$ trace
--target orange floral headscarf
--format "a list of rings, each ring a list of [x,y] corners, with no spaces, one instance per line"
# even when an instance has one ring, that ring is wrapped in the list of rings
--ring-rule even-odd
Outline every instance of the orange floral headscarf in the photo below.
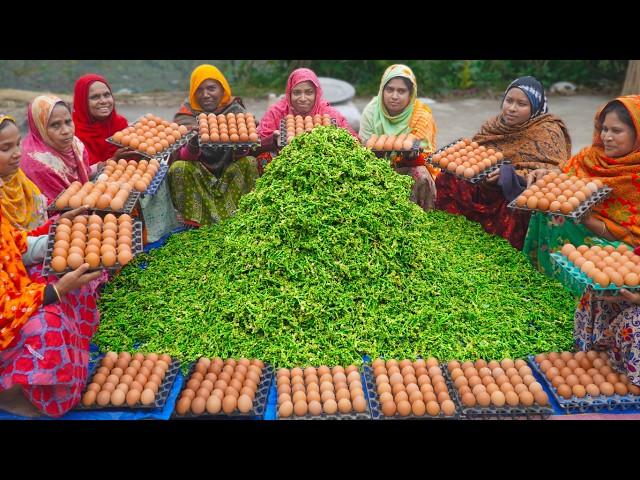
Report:
[[[567,173],[583,177],[596,177],[601,179],[604,183],[613,188],[611,195],[604,201],[593,209],[594,216],[600,220],[604,221],[609,231],[618,239],[634,246],[640,245],[640,95],[618,97],[614,100],[621,102],[629,112],[635,127],[636,135],[636,142],[632,151],[625,156],[617,158],[607,157],[604,153],[604,147],[600,135],[602,127],[599,121],[599,116],[602,111],[610,102],[597,111],[595,118],[595,125],[592,146],[585,148],[569,160],[563,171]]]
[[[202,111],[201,107],[197,101],[195,93],[198,88],[205,80],[210,79],[218,81],[221,85],[224,91],[224,94],[217,108],[225,107],[231,100],[231,89],[227,80],[220,70],[214,66],[205,64],[197,67],[191,74],[190,87],[189,102],[193,108],[198,111]]]

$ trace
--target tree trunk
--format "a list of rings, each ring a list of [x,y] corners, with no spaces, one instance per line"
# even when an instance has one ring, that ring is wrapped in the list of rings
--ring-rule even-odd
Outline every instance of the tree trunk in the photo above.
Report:
[[[630,60],[629,62],[624,84],[622,91],[622,95],[640,94],[640,60]]]

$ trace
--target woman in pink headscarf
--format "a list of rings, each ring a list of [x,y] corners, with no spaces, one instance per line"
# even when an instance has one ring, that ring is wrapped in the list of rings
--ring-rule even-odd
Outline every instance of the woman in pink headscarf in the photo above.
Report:
[[[262,149],[268,151],[258,156],[258,167],[261,175],[264,168],[277,153],[277,143],[281,120],[290,114],[295,115],[312,116],[317,114],[321,115],[326,114],[335,119],[339,127],[347,129],[354,137],[358,138],[357,134],[349,125],[343,115],[333,108],[329,104],[323,97],[323,93],[317,76],[312,70],[305,68],[300,68],[293,71],[289,76],[286,87],[285,97],[277,103],[272,105],[261,120],[257,130],[260,137]]]
[[[83,144],[75,135],[75,130],[70,107],[61,99],[52,95],[42,95],[35,98],[28,107],[27,111],[29,131],[22,144],[22,159],[21,168],[27,176],[40,190],[47,198],[49,204],[74,181],[87,182],[92,173],[89,164],[89,156]]]

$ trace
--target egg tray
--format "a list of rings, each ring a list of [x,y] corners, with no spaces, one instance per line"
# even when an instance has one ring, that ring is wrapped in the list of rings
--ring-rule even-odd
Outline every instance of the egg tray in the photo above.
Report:
[[[278,142],[278,146],[281,148],[285,147],[288,144],[286,139],[287,137],[286,120],[282,119],[280,122],[280,136]],[[335,118],[331,118],[331,125],[337,126],[337,121]],[[307,133],[306,130],[302,133]],[[296,135],[293,137],[297,136],[299,135]]]
[[[455,420],[461,418],[459,408],[456,404],[456,410],[455,415],[447,416],[441,411],[438,416],[431,416],[426,413],[422,416],[417,416],[412,413],[406,416],[402,416],[396,412],[393,416],[386,416],[382,413],[381,406],[375,386],[375,378],[372,367],[367,364],[364,367],[364,373],[368,398],[371,411],[371,418],[374,420]],[[448,390],[451,391],[451,386],[447,384]],[[444,371],[441,364],[440,368]],[[453,400],[453,396],[450,393],[450,395]]]
[[[170,155],[179,149],[194,137],[198,133],[193,129],[189,131],[173,144],[152,156],[146,153],[121,144],[113,140],[113,137],[107,138],[106,141],[111,144],[122,148],[126,148],[132,152],[148,159],[154,158],[158,160],[168,159]],[[135,124],[139,119],[132,123]]]
[[[372,414],[369,400],[367,403],[366,412],[352,412],[345,414],[338,412],[334,414],[330,415],[323,412],[319,415],[315,415],[307,414],[303,416],[298,416],[292,413],[292,416],[284,418],[279,417],[278,412],[278,408],[276,405],[276,419],[279,420],[289,421],[294,420],[371,420]],[[360,374],[361,380],[367,380],[362,372]],[[369,394],[364,387],[363,392],[365,396]]]
[[[100,209],[95,207],[87,209],[88,211],[93,212],[118,213],[122,213],[131,214],[136,205],[140,198],[141,193],[132,189],[130,192],[126,202],[121,210],[114,210],[110,208]],[[55,204],[58,199],[64,192],[63,190],[56,198],[47,208],[47,211],[52,212],[66,212],[74,209],[70,207],[66,207],[62,209],[58,209]]]
[[[42,276],[46,277],[52,275],[60,277],[72,271],[72,269],[68,268],[61,272],[57,272],[51,268],[52,253],[55,240],[55,233],[56,225],[51,225],[49,230],[47,242],[47,248],[43,264]],[[142,233],[143,226],[141,221],[133,221],[132,256],[133,254],[132,260],[137,255],[143,252]],[[101,271],[105,269],[109,271],[109,273],[114,273],[124,267],[117,260],[113,267],[107,267],[101,266],[97,268],[88,270],[87,272]]]
[[[622,396],[617,394],[608,397],[603,395],[593,397],[587,394],[581,399],[575,396],[570,399],[566,399],[558,394],[557,390],[551,383],[546,376],[540,369],[533,355],[529,355],[527,359],[529,365],[543,380],[555,400],[566,413],[589,413],[606,410],[621,410],[640,409],[640,396],[632,395],[631,394]]]
[[[169,167],[168,163],[162,162],[156,174],[153,178],[146,191],[142,192],[138,192],[142,195],[147,196],[153,196],[157,191],[165,177],[168,171]],[[104,166],[96,173],[96,178],[103,172]]]
[[[548,417],[553,414],[553,409],[551,405],[544,407],[534,404],[530,406],[516,406],[514,407],[506,405],[502,407],[489,406],[485,407],[476,406],[472,407],[464,406],[462,402],[458,391],[450,375],[449,368],[445,365],[440,367],[444,373],[445,380],[449,389],[453,391],[452,398],[457,408],[462,414],[464,418],[473,419],[543,419]]]
[[[198,140],[200,149],[206,152],[214,153],[220,150],[229,150],[254,149],[259,148],[261,144],[259,140],[255,142],[202,142],[199,136]]]
[[[412,148],[409,150],[378,150],[370,149],[378,158],[386,158],[390,157],[394,154],[400,155],[405,159],[412,159],[417,157],[420,153],[420,140],[415,138]]]
[[[100,406],[95,403],[90,406],[84,406],[80,401],[72,410],[131,410],[164,408],[166,402],[177,375],[180,368],[180,362],[173,359],[167,370],[162,383],[159,387],[155,399],[154,403],[147,405],[142,404],[139,400],[135,406],[129,406],[126,402],[120,406],[116,406],[110,403],[104,406]],[[90,369],[87,382],[82,393],[82,397],[86,392],[88,387],[92,382],[95,370],[99,367],[101,361],[105,354],[101,354],[90,362]]]
[[[592,278],[589,277],[571,262],[560,252],[555,252],[550,254],[553,261],[568,274],[588,289],[592,290],[596,295],[608,295],[613,296],[618,295],[621,287],[633,292],[640,292],[640,285],[633,287],[624,285],[620,287],[612,288],[609,287],[605,288],[594,282]]]
[[[262,371],[259,385],[254,398],[252,410],[246,413],[240,413],[237,409],[230,414],[225,413],[221,410],[218,414],[211,414],[206,411],[199,415],[189,412],[183,415],[179,415],[174,409],[171,419],[209,419],[213,420],[220,419],[254,419],[258,417],[262,418],[265,412],[272,381],[274,376],[273,369],[271,365],[266,364]],[[185,381],[183,390],[186,389],[186,385],[191,377],[195,370],[196,362],[191,365]],[[177,398],[176,405],[181,397],[182,391],[181,391]]]
[[[604,186],[596,191],[576,208],[568,214],[566,214],[559,212],[550,212],[548,211],[544,212],[538,209],[531,209],[527,207],[521,207],[516,205],[517,198],[511,201],[508,205],[508,208],[533,212],[540,212],[555,217],[564,217],[572,219],[577,222],[587,215],[596,204],[608,197],[612,190],[612,187]]]

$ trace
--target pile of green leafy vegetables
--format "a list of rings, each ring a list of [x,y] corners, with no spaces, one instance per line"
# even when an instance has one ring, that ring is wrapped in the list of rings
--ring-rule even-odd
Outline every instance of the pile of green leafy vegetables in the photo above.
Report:
[[[274,159],[251,193],[244,196],[235,215],[219,224],[173,235],[164,246],[134,260],[107,285],[100,300],[101,324],[94,340],[102,350],[164,352],[188,362],[204,356],[258,358],[279,367],[360,363],[363,356],[394,358],[436,357],[441,360],[461,360],[514,358],[545,351],[571,349],[575,298],[557,282],[536,271],[524,255],[502,238],[485,233],[479,224],[438,210],[426,213],[408,199],[412,178],[395,173],[388,163],[364,148],[346,131],[332,126],[318,128],[296,138]]]

